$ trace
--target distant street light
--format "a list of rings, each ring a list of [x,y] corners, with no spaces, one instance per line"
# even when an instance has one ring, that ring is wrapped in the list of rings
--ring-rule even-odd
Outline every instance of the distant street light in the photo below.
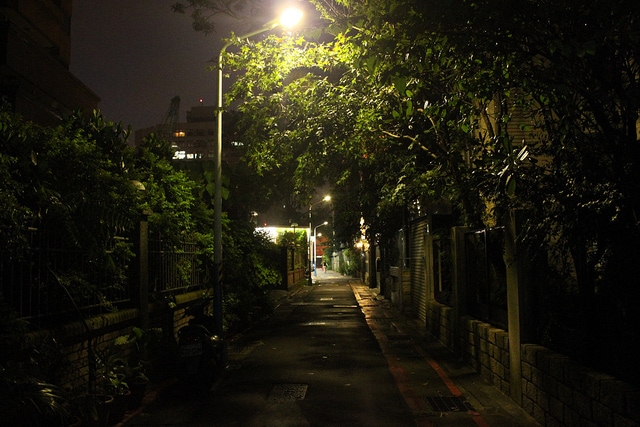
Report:
[[[317,276],[317,265],[315,265],[317,260],[317,234],[316,232],[319,227],[323,226],[328,224],[328,221],[324,221],[323,223],[315,227],[314,226],[313,237],[314,241],[313,242],[313,256],[314,272],[314,276],[318,277]]]
[[[308,239],[309,261],[308,271],[309,271],[308,281],[308,285],[312,287],[312,270],[311,272],[312,264],[312,248],[311,244],[312,222],[312,207],[316,204],[323,202],[330,201],[332,197],[327,195],[321,200],[313,202],[309,205],[308,218],[309,216],[309,235]]]
[[[217,102],[217,150],[215,170],[214,209],[214,271],[213,275],[214,295],[214,313],[217,333],[222,336],[223,328],[222,303],[222,286],[221,282],[222,264],[222,190],[221,186],[222,172],[222,128],[223,106],[223,87],[222,83],[223,73],[223,55],[226,50],[234,41],[229,41],[221,49],[218,56],[218,79]],[[246,39],[259,34],[273,29],[280,25],[286,28],[294,27],[299,22],[302,17],[302,11],[292,8],[284,10],[279,19],[270,21],[259,29],[234,38],[234,40],[241,39]]]

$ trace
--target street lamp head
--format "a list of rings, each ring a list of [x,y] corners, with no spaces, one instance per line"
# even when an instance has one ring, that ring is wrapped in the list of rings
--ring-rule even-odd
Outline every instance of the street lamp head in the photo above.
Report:
[[[299,23],[302,18],[303,14],[301,10],[293,7],[291,7],[284,10],[280,16],[279,22],[281,26],[288,29],[294,27]]]
[[[324,201],[330,201],[331,199],[331,197],[332,196],[328,195],[324,197],[323,200]]]

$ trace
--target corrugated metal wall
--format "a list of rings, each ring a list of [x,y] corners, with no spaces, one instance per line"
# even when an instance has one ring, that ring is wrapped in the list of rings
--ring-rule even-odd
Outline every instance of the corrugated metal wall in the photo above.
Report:
[[[410,225],[410,244],[411,252],[410,256],[411,260],[410,270],[411,274],[411,307],[413,315],[424,322],[426,322],[427,291],[426,286],[427,282],[426,277],[427,272],[425,250],[425,238],[428,222],[426,217],[413,221]]]

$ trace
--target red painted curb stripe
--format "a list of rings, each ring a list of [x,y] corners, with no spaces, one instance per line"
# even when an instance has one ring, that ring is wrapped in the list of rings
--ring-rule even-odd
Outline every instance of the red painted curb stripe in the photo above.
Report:
[[[417,393],[411,385],[409,380],[403,367],[396,363],[393,358],[387,357],[388,351],[388,339],[385,334],[378,330],[376,326],[365,319],[368,325],[374,334],[379,343],[387,361],[391,372],[395,379],[400,392],[412,411],[423,411],[428,409],[425,405],[426,403]],[[419,353],[438,375],[447,387],[455,397],[460,397],[464,395],[460,390],[448,376],[439,364],[429,356],[429,354],[420,346],[414,343],[414,347]],[[489,425],[479,413],[469,411],[468,413],[478,427],[489,427]],[[426,419],[414,418],[417,427],[434,427],[433,423]],[[351,285],[352,290],[358,302],[362,299],[355,286]],[[412,336],[405,332],[398,325],[394,323],[394,327],[400,332],[408,336]],[[394,317],[385,311],[385,316],[390,319]]]
[[[419,353],[427,362],[431,366],[454,396],[455,397],[461,397],[464,395],[460,390],[448,376],[439,364],[433,359],[429,355],[423,348],[416,344],[415,347]],[[480,427],[489,427],[489,425],[479,413],[475,412],[469,412],[474,422]],[[394,324],[395,327],[400,331],[402,330],[398,325]]]
[[[436,361],[432,359],[426,354],[422,354],[422,355],[430,366],[432,367],[452,393],[454,397],[460,397],[464,394],[460,390],[446,374],[444,371]]]

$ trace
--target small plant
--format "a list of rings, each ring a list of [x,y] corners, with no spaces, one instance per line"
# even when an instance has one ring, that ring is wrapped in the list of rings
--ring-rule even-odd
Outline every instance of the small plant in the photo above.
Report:
[[[30,376],[25,376],[20,366],[13,365],[0,367],[0,411],[3,415],[2,422],[13,426],[65,425],[65,421],[70,420],[69,403],[66,392],[60,387]]]
[[[121,394],[128,388],[122,372],[126,363],[124,356],[117,347],[116,340],[112,344],[101,350],[95,349],[96,377],[96,394],[108,394],[112,395]]]
[[[130,334],[117,337],[111,344],[102,351],[97,351],[97,367],[98,383],[101,384],[101,389],[115,395],[122,394],[131,388],[131,384],[144,383],[149,381],[147,374],[150,363],[147,347],[152,343],[159,341],[162,337],[162,331],[159,327],[146,330],[134,327]]]
[[[25,348],[23,338],[28,328],[27,323],[17,317],[16,312],[0,300],[0,412],[3,425],[22,426],[45,426],[66,425],[70,418],[68,394],[60,387],[52,383],[49,377],[51,369],[58,359],[54,346],[43,345],[38,348]]]

